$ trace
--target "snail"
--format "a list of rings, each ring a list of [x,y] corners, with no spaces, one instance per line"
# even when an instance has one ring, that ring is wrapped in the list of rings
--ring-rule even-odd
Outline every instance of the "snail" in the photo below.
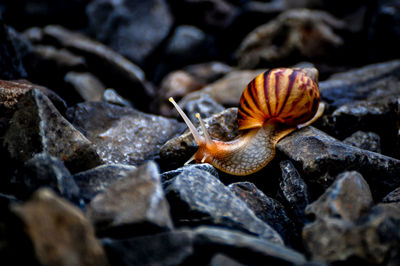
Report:
[[[184,120],[199,147],[197,151],[187,163],[194,159],[197,162],[208,163],[222,171],[234,175],[247,175],[257,172],[268,164],[275,157],[275,148],[278,141],[296,129],[310,125],[320,117],[324,110],[324,105],[320,100],[320,95],[318,85],[318,70],[314,68],[293,69],[287,68],[276,68],[259,75],[252,80],[243,91],[240,100],[237,118],[238,128],[241,132],[240,136],[228,142],[217,140],[211,138],[200,115],[196,114],[203,132],[202,137],[184,112],[171,97],[170,100]]]

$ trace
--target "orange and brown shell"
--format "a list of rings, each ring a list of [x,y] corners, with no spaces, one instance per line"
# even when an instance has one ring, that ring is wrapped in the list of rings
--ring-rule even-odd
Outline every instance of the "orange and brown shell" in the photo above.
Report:
[[[276,68],[259,75],[250,82],[245,89],[240,99],[238,114],[238,125],[240,130],[262,127],[265,122],[272,121],[293,126],[305,123],[313,117],[317,111],[320,100],[320,96],[317,81],[317,73],[314,77],[310,77],[307,72],[300,69]]]

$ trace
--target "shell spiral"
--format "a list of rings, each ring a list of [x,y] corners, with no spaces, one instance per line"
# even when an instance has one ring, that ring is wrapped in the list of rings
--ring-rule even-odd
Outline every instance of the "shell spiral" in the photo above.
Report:
[[[238,120],[239,130],[242,130],[261,127],[269,121],[272,121],[292,126],[302,124],[313,118],[317,111],[320,100],[320,96],[318,87],[316,73],[315,77],[310,76],[307,72],[300,69],[279,68],[267,71],[259,75],[250,82],[245,89],[240,99],[238,114]]]

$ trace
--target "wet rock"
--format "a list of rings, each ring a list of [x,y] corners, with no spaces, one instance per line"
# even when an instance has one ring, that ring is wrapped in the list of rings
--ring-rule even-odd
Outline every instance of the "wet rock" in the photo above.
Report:
[[[168,200],[170,204],[173,218],[176,225],[195,224],[207,222],[208,223],[234,228],[250,232],[270,241],[277,244],[282,244],[282,240],[278,233],[269,226],[256,217],[246,204],[237,197],[215,177],[206,171],[194,168],[192,168],[188,171],[184,171],[173,179],[165,189]]]
[[[95,237],[93,228],[80,210],[57,196],[49,190],[42,189],[35,193],[31,200],[23,204],[15,204],[10,207],[15,216],[17,221],[8,225],[10,230],[15,230],[15,232],[23,232],[22,235],[26,235],[33,247],[29,250],[24,250],[18,241],[13,242],[20,251],[13,261],[23,261],[33,250],[35,259],[30,261],[28,264],[34,263],[36,259],[39,265],[45,265],[108,265],[104,252],[100,243]],[[21,233],[14,235],[21,236]]]
[[[123,266],[136,265],[181,265],[194,253],[192,232],[185,230],[179,230],[150,235],[118,240],[110,239],[104,239],[102,242],[111,265],[119,265]]]
[[[398,188],[397,188],[384,197],[382,200],[383,203],[400,203],[400,187]]]
[[[91,2],[87,7],[87,13],[89,20],[89,28],[94,34],[98,40],[105,43],[118,52],[140,65],[144,65],[147,57],[152,54],[155,50],[167,36],[172,28],[173,18],[170,13],[168,5],[164,0],[138,1],[123,1],[97,0]]]
[[[344,143],[363,149],[379,153],[381,153],[380,142],[380,138],[378,134],[371,132],[369,132],[357,131],[347,138],[343,140]]]
[[[65,76],[64,81],[69,84],[73,87],[75,92],[79,94],[79,95],[83,101],[100,101],[102,98],[104,93],[105,87],[97,77],[87,72],[83,73],[73,72],[68,72]]]
[[[127,59],[114,51],[108,47],[85,36],[68,30],[59,26],[50,25],[43,29],[44,38],[48,39],[72,51],[76,54],[86,58],[88,69],[98,77],[100,77],[105,84],[114,87],[121,95],[138,102],[138,106],[146,108],[145,104],[149,97],[151,90],[146,81],[144,72],[137,66]]]
[[[127,178],[130,174],[137,167],[128,165],[116,164],[106,164],[88,170],[83,172],[76,173],[73,177],[80,190],[80,197],[86,202],[88,202],[94,198],[97,194],[106,190],[110,185],[119,180]]]
[[[1,57],[0,64],[0,79],[4,79],[8,80],[24,78],[28,75],[22,63],[22,56],[16,49],[15,44],[12,39],[9,32],[8,27],[4,23],[4,22],[1,16],[0,21],[0,59]]]
[[[98,234],[119,237],[125,237],[134,234],[140,234],[153,233],[159,230],[172,229],[172,222],[169,213],[169,208],[162,189],[160,177],[157,165],[153,162],[149,162],[127,174],[126,178],[118,180],[109,186],[104,192],[97,194],[87,207],[87,213],[89,218],[95,226]]]
[[[399,182],[398,177],[400,169],[400,161],[396,159],[376,153],[360,149],[343,143],[312,127],[308,127],[294,132],[281,140],[277,145],[277,150],[291,159],[302,174],[307,177],[307,184],[312,187],[313,192],[316,187],[325,188],[329,186],[338,174],[344,171],[358,170],[368,182],[372,190],[375,199],[379,199],[391,191],[399,186]]]
[[[250,32],[242,42],[236,53],[239,65],[243,68],[252,68],[277,62],[288,61],[297,62],[303,59],[314,59],[325,57],[334,51],[334,49],[343,44],[343,39],[334,33],[334,29],[340,29],[344,27],[344,23],[333,17],[328,13],[321,11],[313,11],[305,9],[295,9],[284,12],[275,19],[266,24],[260,26]]]
[[[197,117],[196,116],[197,113],[199,113],[203,119],[208,118],[221,112],[225,110],[225,109],[222,105],[218,103],[212,98],[207,94],[201,94],[197,96],[199,97],[198,98],[194,98],[194,97],[190,100],[185,101],[183,105],[180,106],[194,124],[195,125],[199,125],[199,121]]]
[[[286,245],[292,246],[296,244],[296,234],[294,224],[292,220],[288,217],[284,208],[282,204],[278,201],[272,198],[267,196],[253,184],[249,182],[232,183],[228,187],[234,194],[247,204],[248,207],[253,211],[255,215],[269,225],[279,233],[283,239]]]
[[[162,173],[161,175],[161,179],[165,187],[169,185],[173,180],[173,178],[174,178],[184,172],[189,172],[193,170],[191,169],[196,169],[208,172],[209,173],[213,176],[217,178],[218,178],[218,171],[212,165],[205,163],[201,163],[203,164],[191,164],[185,165],[176,169]]]
[[[92,168],[102,163],[90,141],[86,138],[67,121],[57,110],[48,98],[38,90],[34,89],[27,92],[19,101],[13,116],[10,122],[10,126],[5,134],[3,144],[11,159],[17,162],[22,163],[32,158],[35,154],[43,152],[62,160],[71,172],[76,172]]]
[[[194,92],[189,94],[183,98],[180,104],[185,105],[186,102],[199,97],[198,94],[208,94],[217,102],[226,106],[237,106],[239,102],[240,97],[244,89],[253,78],[266,71],[261,69],[259,70],[237,70],[233,71],[226,75],[222,78],[208,85],[199,91]]]
[[[45,153],[37,153],[29,160],[24,163],[23,167],[17,170],[17,173],[11,181],[11,185],[15,187],[14,194],[21,198],[27,199],[29,197],[38,189],[42,187],[50,188],[59,195],[75,203],[78,203],[80,190],[68,170],[60,159]]]
[[[175,120],[171,119],[167,119],[159,116],[143,113],[128,107],[122,107],[103,102],[88,102],[79,104],[67,110],[67,116],[74,126],[80,129],[96,146],[97,151],[101,158],[107,163],[117,163],[134,165],[139,164],[147,160],[157,158],[161,147],[166,141],[174,136],[183,129],[183,125]]]
[[[279,185],[280,191],[287,206],[288,206],[293,218],[297,224],[301,227],[308,222],[305,212],[305,208],[309,203],[309,195],[307,185],[301,177],[297,170],[294,166],[289,160],[285,160],[280,162],[280,166],[282,174],[279,181]]]
[[[314,202],[306,207],[306,212],[314,214],[319,218],[329,217],[354,222],[370,209],[373,204],[372,196],[368,184],[358,172],[354,171],[350,172],[345,172],[339,175],[333,184]]]
[[[132,107],[132,104],[128,101],[122,97],[113,89],[106,89],[104,92],[102,99],[102,100],[110,103],[116,105],[128,107]]]

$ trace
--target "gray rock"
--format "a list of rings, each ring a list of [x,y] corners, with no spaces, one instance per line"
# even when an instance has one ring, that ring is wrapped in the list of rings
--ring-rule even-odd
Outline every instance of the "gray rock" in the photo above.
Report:
[[[144,64],[147,57],[152,54],[155,50],[167,36],[172,28],[173,18],[169,10],[167,3],[163,0],[139,1],[123,1],[97,0],[91,2],[87,7],[87,13],[89,20],[89,28],[95,35],[98,40],[105,43],[118,52],[140,65]]]
[[[37,45],[33,47],[32,55],[31,53],[29,56],[30,57],[29,61],[33,66],[43,70],[49,71],[51,73],[56,73],[54,70],[68,71],[73,70],[79,71],[80,70],[84,70],[86,65],[86,61],[84,57],[76,55],[65,49],[59,49],[55,47],[47,45]]]
[[[355,170],[359,171],[368,182],[371,187],[374,197],[379,199],[400,185],[398,177],[400,172],[400,160],[376,153],[360,149],[343,143],[310,126],[294,132],[281,140],[277,145],[277,150],[290,158],[297,166],[302,175],[307,176],[307,184],[313,188],[320,187],[327,188],[333,181],[338,174],[344,171]]]
[[[65,82],[73,87],[74,91],[79,95],[81,99],[79,102],[84,101],[100,101],[102,98],[104,93],[105,87],[98,78],[90,73],[86,72],[80,73],[71,71],[66,74],[64,78]]]
[[[343,140],[344,143],[363,149],[379,153],[381,153],[380,142],[380,138],[378,134],[371,132],[369,132],[357,131],[350,136]]]
[[[212,165],[205,163],[201,164],[188,164],[174,170],[168,171],[161,174],[161,178],[163,182],[163,183],[166,187],[170,182],[172,182],[174,178],[184,172],[190,171],[193,169],[197,169],[208,172],[209,173],[213,176],[217,178],[218,178],[218,173],[217,169],[212,166]]]
[[[222,62],[214,61],[210,61],[212,62],[201,63],[187,66],[183,69],[186,71],[190,74],[194,76],[194,77],[207,84],[213,82],[227,74],[232,71],[232,67]]]
[[[102,100],[116,105],[128,107],[132,107],[132,104],[127,100],[122,97],[113,89],[106,89],[104,92],[102,99]]]
[[[341,219],[341,220],[354,222],[369,210],[373,204],[373,200],[369,186],[362,176],[357,171],[345,172],[339,175],[331,186],[313,203],[307,206],[306,213],[313,214],[319,219],[324,219],[325,217],[332,218]]]
[[[207,265],[212,266],[240,266],[244,265],[231,258],[221,253],[218,254],[214,255],[211,259],[210,263]]]
[[[19,198],[25,198],[30,197],[33,192],[42,187],[50,188],[58,194],[73,202],[78,203],[79,195],[80,191],[71,174],[60,159],[45,153],[37,153],[30,159],[24,163],[23,167],[17,169],[17,173],[11,181],[11,185],[16,186],[15,191],[18,194]]]
[[[38,90],[34,89],[26,93],[19,101],[15,112],[10,122],[10,126],[5,135],[3,143],[11,159],[21,163],[32,158],[35,154],[43,152],[63,160],[70,172],[76,172],[92,168],[102,163],[102,161],[96,151],[91,142],[86,138],[67,121],[57,110],[48,98]]]
[[[183,129],[183,125],[175,120],[166,118],[159,116],[143,113],[128,107],[122,107],[103,102],[89,102],[79,104],[67,110],[67,118],[89,138],[96,146],[97,151],[102,159],[107,163],[118,163],[135,165],[157,157],[161,147],[166,141],[174,136]]]
[[[289,207],[288,211],[292,213],[292,216],[295,222],[301,227],[308,222],[305,212],[305,208],[309,203],[309,195],[307,185],[300,175],[297,170],[292,163],[288,160],[280,162],[280,166],[282,174],[280,179],[279,184],[280,191],[287,206]]]
[[[286,245],[295,246],[298,236],[293,221],[288,217],[284,208],[282,204],[278,201],[272,198],[267,196],[253,184],[249,182],[241,182],[230,184],[228,187],[234,194],[247,204],[248,207],[253,211],[256,216],[269,225],[278,232],[284,241]]]
[[[400,203],[400,187],[398,188],[397,188],[384,197],[382,200],[383,203]]]
[[[80,197],[86,202],[90,201],[95,196],[99,193],[104,191],[112,184],[117,181],[121,179],[125,179],[132,171],[136,169],[136,167],[127,165],[117,164],[106,164],[88,170],[83,172],[76,173],[73,177],[80,190]]]
[[[170,204],[174,221],[177,225],[203,223],[205,222],[243,230],[257,235],[262,238],[277,244],[282,244],[282,240],[278,233],[269,226],[256,217],[246,204],[237,197],[216,178],[206,171],[194,168],[184,171],[175,177],[165,189],[168,200]]]
[[[273,62],[289,61],[294,57],[298,62],[299,56],[304,59],[319,58],[329,55],[338,47],[343,44],[343,40],[333,30],[345,27],[344,23],[325,12],[305,9],[293,9],[282,13],[276,18],[266,24],[260,26],[255,29],[246,36],[240,45],[236,53],[239,65],[243,68],[253,68]]]
[[[60,265],[65,266],[73,264],[76,265],[108,265],[106,256],[100,243],[95,236],[93,228],[84,215],[80,210],[57,196],[49,190],[45,189],[41,189],[34,194],[31,200],[23,204],[13,204],[10,209],[15,216],[16,222],[8,225],[10,230],[16,230],[15,235],[20,237],[20,241],[15,240],[10,243],[19,243],[13,248],[19,248],[18,256],[12,261],[18,261],[23,260],[33,252],[35,258],[40,265]],[[26,250],[22,249],[22,236],[27,237],[32,245],[31,250]],[[35,263],[32,259],[28,264]]]
[[[103,192],[96,195],[87,207],[87,215],[96,228],[97,234],[112,236],[123,237],[140,234],[152,233],[158,230],[172,229],[172,223],[169,212],[169,208],[162,189],[161,182],[157,165],[153,162],[149,162],[130,172],[125,178],[118,180],[112,184]]]

